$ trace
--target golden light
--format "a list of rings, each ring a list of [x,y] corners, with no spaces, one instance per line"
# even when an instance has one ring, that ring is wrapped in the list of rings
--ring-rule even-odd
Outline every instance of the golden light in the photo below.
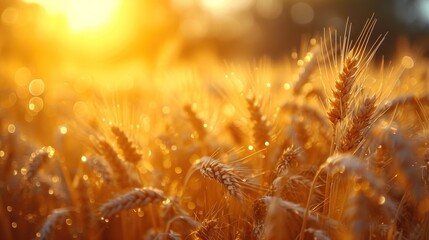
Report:
[[[101,27],[109,22],[113,16],[116,10],[119,6],[120,0],[24,0],[28,3],[35,3],[40,5],[48,12],[54,14],[60,14],[65,16],[71,31],[75,32],[79,32],[91,30]]]

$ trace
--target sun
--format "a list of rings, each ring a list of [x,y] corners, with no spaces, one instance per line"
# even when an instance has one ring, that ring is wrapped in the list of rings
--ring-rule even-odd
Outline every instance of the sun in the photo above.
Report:
[[[55,14],[61,14],[65,16],[71,31],[75,32],[79,32],[97,29],[103,26],[109,22],[118,8],[121,0],[24,0],[28,3],[35,3],[41,5],[47,12]]]

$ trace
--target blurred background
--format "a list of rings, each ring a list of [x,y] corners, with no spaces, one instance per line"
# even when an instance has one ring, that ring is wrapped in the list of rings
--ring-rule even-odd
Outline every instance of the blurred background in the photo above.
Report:
[[[353,24],[352,38],[357,36],[366,20],[374,14],[378,21],[373,35],[389,33],[378,54],[388,59],[399,59],[411,50],[426,56],[429,48],[429,0],[230,0],[0,0],[0,119],[20,119],[22,127],[36,136],[49,136],[51,130],[47,126],[65,125],[73,115],[80,119],[89,107],[81,100],[95,96],[94,91],[111,93],[124,92],[126,96],[135,96],[133,101],[145,95],[147,100],[153,95],[158,96],[154,89],[179,91],[173,83],[183,79],[198,79],[223,78],[225,71],[224,65],[231,63],[248,63],[267,55],[279,67],[279,78],[290,78],[291,73],[287,71],[285,58],[296,65],[297,59],[290,60],[292,53],[300,57],[305,54],[299,53],[312,37],[318,39],[323,33],[323,29],[330,27],[338,29],[342,33],[348,17]],[[15,122],[8,125],[9,133],[15,132]]]
[[[429,0],[305,0],[237,0],[233,1],[223,0],[23,0],[2,0],[0,4],[1,18],[1,57],[6,58],[16,58],[29,63],[41,58],[45,62],[55,58],[55,62],[73,58],[83,62],[104,61],[120,61],[131,58],[142,58],[153,62],[162,52],[173,51],[176,58],[185,58],[195,56],[200,51],[209,51],[223,58],[245,58],[266,55],[277,58],[282,56],[300,43],[302,36],[320,32],[325,27],[343,28],[347,16],[354,24],[359,26],[374,13],[379,20],[376,33],[389,31],[389,45],[399,36],[408,36],[412,41],[427,38],[429,29]],[[384,46],[390,51],[392,46]]]
[[[141,71],[149,71],[181,62],[204,63],[213,59],[224,61],[236,61],[257,59],[263,56],[267,56],[275,60],[280,60],[299,48],[303,41],[308,41],[311,37],[320,36],[324,28],[333,27],[342,31],[348,16],[354,27],[353,34],[358,34],[366,19],[373,14],[379,19],[374,34],[390,33],[378,54],[392,57],[398,42],[406,42],[410,46],[416,46],[421,53],[427,53],[429,45],[429,0],[233,0],[45,0],[1,0],[0,5],[0,73],[4,76],[13,76],[18,84],[28,85],[30,80],[36,78],[53,79],[57,78],[82,79],[87,80],[94,77],[107,80],[117,76],[113,72],[134,71],[136,76]]]

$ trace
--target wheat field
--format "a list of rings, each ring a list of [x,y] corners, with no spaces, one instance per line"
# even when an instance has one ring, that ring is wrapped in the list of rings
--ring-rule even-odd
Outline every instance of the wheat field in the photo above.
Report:
[[[37,116],[29,116],[23,109],[41,107],[37,101],[29,106],[17,100],[14,106],[6,107],[17,87],[9,81],[1,87],[0,130],[0,239],[203,239],[429,239],[429,84],[428,61],[417,53],[401,51],[391,60],[378,57],[377,50],[388,34],[373,32],[377,20],[372,16],[361,29],[352,28],[350,23],[342,30],[325,29],[321,35],[306,41],[301,49],[278,63],[265,59],[248,64],[214,63],[200,71],[179,67],[166,74],[160,72],[152,75],[153,80],[126,90],[106,91],[93,88],[80,93],[70,92],[57,102],[54,88],[46,88],[44,106]],[[350,39],[352,33],[360,33],[356,39]],[[32,93],[40,90],[34,82]]]

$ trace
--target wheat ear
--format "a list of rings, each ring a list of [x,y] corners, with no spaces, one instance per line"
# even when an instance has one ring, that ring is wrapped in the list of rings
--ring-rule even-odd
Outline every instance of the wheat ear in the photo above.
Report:
[[[363,139],[368,128],[372,122],[376,108],[376,97],[368,97],[364,99],[362,104],[358,109],[354,115],[353,115],[351,120],[348,124],[347,131],[343,138],[341,142],[340,148],[340,152],[346,152],[351,150],[358,146]]]
[[[49,159],[53,157],[55,151],[52,147],[48,146],[49,147],[44,147],[31,154],[28,164],[26,168],[27,171],[25,175],[25,180],[29,181],[33,180],[37,173],[39,171],[43,164],[45,164]]]
[[[356,80],[359,60],[353,53],[353,51],[350,51],[347,56],[344,62],[343,67],[335,84],[335,88],[333,91],[333,98],[329,100],[331,108],[328,112],[329,119],[334,126],[345,118],[346,114],[348,110],[349,102],[351,95],[352,89]]]
[[[62,208],[60,209],[56,209],[49,215],[40,231],[37,234],[40,240],[47,240],[51,237],[55,227],[60,224],[64,224],[62,222],[68,217],[70,213],[70,209],[66,208]]]
[[[139,152],[137,148],[133,143],[128,137],[123,130],[116,126],[112,126],[111,128],[111,132],[115,135],[117,144],[120,149],[125,160],[133,164],[136,164],[141,160],[142,156]]]
[[[109,184],[113,183],[113,180],[111,170],[109,166],[104,159],[98,156],[89,156],[86,162],[88,167],[99,176],[104,183],[109,185]]]
[[[236,198],[241,201],[245,200],[242,192],[242,188],[246,182],[245,179],[238,175],[236,171],[230,166],[226,164],[220,162],[210,157],[205,156],[201,158],[199,164],[198,162],[200,172],[203,176],[216,181],[223,185],[231,196]]]
[[[116,181],[119,185],[123,187],[136,186],[138,185],[138,183],[132,179],[128,173],[128,169],[126,167],[125,162],[121,159],[119,157],[117,153],[113,148],[108,142],[104,140],[100,140],[99,143],[99,148],[101,152],[114,171],[116,177]]]
[[[384,101],[384,104],[380,105],[377,109],[376,116],[389,113],[396,110],[399,106],[406,105],[413,106],[420,115],[420,116],[424,116],[425,114],[420,107],[422,105],[429,105],[429,94],[419,97],[414,94],[409,94],[407,95],[399,96],[393,99]]]
[[[198,135],[198,138],[202,140],[203,139],[205,138],[207,134],[204,122],[201,118],[198,117],[196,112],[193,110],[191,105],[190,104],[186,104],[184,107],[184,110],[186,113],[192,126]]]
[[[382,129],[381,142],[386,146],[390,153],[393,159],[391,167],[394,171],[398,172],[398,183],[402,186],[403,190],[410,191],[413,198],[419,201],[428,195],[427,194],[424,189],[423,183],[421,180],[418,167],[416,166],[418,165],[417,150],[414,144],[408,139],[404,136],[404,134],[402,130],[395,126],[389,126],[386,128]]]
[[[298,77],[293,87],[293,94],[298,95],[301,91],[304,85],[309,82],[310,78],[310,76],[317,65],[317,58],[320,52],[320,48],[318,44],[312,48],[310,52],[307,53],[306,57],[307,61],[305,61],[305,65],[304,66],[300,68],[300,73],[299,71]]]
[[[333,92],[333,98],[329,99],[330,107],[328,114],[329,119],[334,127],[345,118],[348,112],[350,102],[349,101],[352,96],[354,86],[360,73],[365,70],[367,66],[372,59],[378,48],[384,40],[385,36],[381,35],[376,39],[372,45],[367,47],[377,20],[372,17],[367,21],[355,43],[353,45],[349,38],[352,25],[346,24],[345,35],[343,36],[341,50],[343,56],[341,60],[342,66],[337,78]]]
[[[289,167],[297,167],[298,165],[299,153],[301,152],[296,148],[292,146],[285,149],[277,162],[276,169],[276,177],[278,177],[288,172]]]
[[[262,149],[266,148],[270,141],[270,128],[268,124],[266,116],[263,115],[260,107],[254,96],[250,97],[247,97],[246,100],[248,108],[248,110],[250,114],[250,118],[253,124],[253,136],[255,144],[257,148],[258,149]]]
[[[160,190],[152,188],[136,188],[107,202],[100,207],[99,211],[102,218],[108,218],[122,211],[136,208],[143,207],[151,203],[157,203],[165,200],[166,198],[163,192]]]
[[[274,192],[273,196],[278,196],[285,200],[300,204],[305,205],[309,190],[311,187],[311,180],[301,175],[287,175],[276,178],[272,184],[272,189]],[[322,202],[323,196],[323,192],[316,188],[313,199],[314,199],[313,203],[318,203]]]

